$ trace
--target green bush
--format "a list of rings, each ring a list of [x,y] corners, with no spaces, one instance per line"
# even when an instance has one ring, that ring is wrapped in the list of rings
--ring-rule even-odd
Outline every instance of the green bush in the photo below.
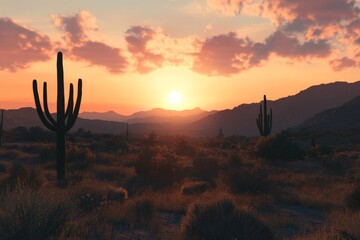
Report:
[[[299,145],[287,137],[282,134],[278,134],[278,135],[266,137],[260,137],[256,143],[254,149],[256,156],[273,160],[287,160],[287,161],[303,159],[305,153],[303,149],[301,149]]]
[[[233,239],[256,240],[270,240],[274,239],[273,235],[267,226],[266,226],[255,217],[247,213],[237,210],[233,202],[228,199],[224,199],[208,203],[194,203],[190,205],[185,216],[182,221],[182,236],[184,240],[229,240]]]
[[[66,200],[53,192],[41,192],[28,189],[19,189],[11,193],[8,193],[2,200],[0,207],[0,239],[5,240],[25,240],[29,239],[44,240],[56,239],[62,232],[70,216],[71,210]]]

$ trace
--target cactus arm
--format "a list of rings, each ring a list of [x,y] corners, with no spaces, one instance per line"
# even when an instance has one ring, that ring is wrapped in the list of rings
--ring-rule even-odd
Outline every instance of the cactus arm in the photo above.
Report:
[[[56,126],[57,123],[56,122],[52,116],[51,115],[48,107],[47,96],[47,84],[45,81],[43,84],[43,100],[44,110],[45,114],[49,121],[52,125]]]
[[[73,97],[73,85],[71,82],[70,86],[70,90],[69,94],[68,105],[66,110],[65,119],[67,119],[73,112],[73,104],[74,106]]]
[[[64,87],[64,80],[63,61],[62,54],[60,51],[57,55],[57,124],[59,131],[63,131],[65,127],[65,109],[64,104],[65,106]]]
[[[65,131],[69,131],[73,126],[75,123],[79,113],[81,103],[82,95],[82,79],[79,79],[78,82],[78,89],[77,98],[75,106],[73,113],[69,115],[67,123],[65,129]]]
[[[36,109],[40,119],[42,122],[49,130],[54,131],[56,132],[57,130],[56,126],[53,125],[49,122],[48,122],[43,113],[41,103],[40,105],[40,101],[37,86],[37,81],[35,80],[33,80],[33,88],[34,98],[36,106]]]

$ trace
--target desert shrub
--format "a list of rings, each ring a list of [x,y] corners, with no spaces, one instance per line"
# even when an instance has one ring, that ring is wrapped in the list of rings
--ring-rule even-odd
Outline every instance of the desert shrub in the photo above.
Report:
[[[347,207],[348,207],[353,210],[360,210],[360,185],[359,183],[355,183],[354,185],[353,183],[352,189],[348,195],[347,196],[345,200]]]
[[[67,160],[69,164],[71,164],[73,169],[78,170],[85,170],[89,168],[95,164],[96,160],[96,155],[88,148],[81,148],[74,145],[68,145],[67,148],[68,148],[67,153]]]
[[[141,152],[136,160],[134,164],[135,168],[135,171],[138,175],[151,183],[158,184],[171,184],[175,179],[176,156],[172,154],[167,152],[159,151],[157,149],[150,147],[145,147]]]
[[[5,165],[1,163],[0,164],[0,173],[3,173],[7,171],[7,169],[6,165]]]
[[[351,165],[349,161],[346,156],[342,155],[338,155],[340,156],[331,156],[321,159],[321,162],[324,167],[331,173],[340,176],[344,176],[347,171],[347,170],[351,168]]]
[[[213,180],[217,177],[218,173],[218,165],[216,159],[209,157],[202,156],[198,157],[193,158],[193,177],[198,180],[200,181],[204,181],[213,182]]]
[[[187,195],[200,194],[204,192],[210,188],[210,187],[209,183],[202,181],[195,181],[197,182],[193,182],[187,183],[181,186],[181,192],[183,195]]]
[[[122,187],[118,187],[116,188],[110,188],[107,193],[107,200],[109,201],[113,201],[122,202],[128,199],[128,193],[126,189]]]
[[[16,240],[34,239],[39,240],[56,239],[61,234],[70,215],[71,211],[70,206],[64,198],[53,192],[40,192],[27,189],[19,189],[5,196],[0,207],[0,239],[7,240]]]
[[[46,180],[41,170],[38,169],[33,167],[26,166],[19,164],[13,164],[9,175],[5,181],[6,188],[11,191],[15,190],[17,188],[24,188],[39,189],[46,181]]]
[[[129,147],[127,142],[122,136],[118,135],[114,136],[110,139],[106,141],[107,151],[107,152],[112,151],[123,152],[127,152],[129,151]]]
[[[305,153],[303,149],[301,149],[299,145],[288,138],[282,134],[278,134],[278,135],[266,137],[260,137],[255,144],[254,150],[255,154],[259,157],[267,158],[273,160],[287,160],[287,161],[303,159]]]
[[[267,180],[267,172],[263,169],[254,167],[250,168],[246,167],[239,167],[241,168],[232,169],[224,173],[223,179],[226,185],[230,188],[231,192],[238,194],[243,193],[254,193],[252,194],[262,193],[268,191],[270,185]]]
[[[111,185],[105,184],[98,182],[84,182],[79,185],[75,187],[73,197],[77,205],[77,208],[84,212],[90,213],[105,206],[110,202],[121,202],[125,201],[128,197],[128,193],[126,189],[121,187],[115,187]]]
[[[50,144],[42,143],[44,144],[39,144],[35,147],[34,147],[37,151],[39,155],[39,159],[41,163],[46,162],[50,160],[55,160],[56,158],[56,145],[54,144]]]
[[[157,211],[154,204],[152,200],[147,198],[137,198],[135,199],[129,200],[125,203],[124,208],[126,209],[125,212],[126,216],[125,217],[125,222],[130,225],[129,226],[133,228],[138,226],[142,227],[146,227],[150,226],[156,217],[157,213]]]
[[[234,204],[229,198],[208,203],[194,203],[190,205],[185,216],[182,221],[182,235],[184,240],[204,240],[233,239],[270,240],[274,239],[273,235],[267,227],[254,216],[236,209]]]
[[[187,136],[181,135],[177,135],[175,143],[175,152],[179,155],[192,155],[194,152],[194,150],[192,146],[191,147],[191,142],[189,138]]]

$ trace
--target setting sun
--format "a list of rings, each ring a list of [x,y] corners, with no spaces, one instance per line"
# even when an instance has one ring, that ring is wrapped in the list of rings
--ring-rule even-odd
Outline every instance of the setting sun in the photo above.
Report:
[[[176,91],[174,91],[170,93],[168,98],[169,98],[170,103],[173,105],[179,105],[182,101],[182,97],[180,93]]]

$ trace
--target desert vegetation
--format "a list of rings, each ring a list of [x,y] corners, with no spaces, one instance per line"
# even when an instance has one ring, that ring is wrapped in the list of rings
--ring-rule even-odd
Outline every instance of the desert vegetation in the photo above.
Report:
[[[126,141],[126,133],[122,135],[96,134],[82,130],[69,133],[66,140],[67,156],[67,173],[64,185],[57,184],[56,163],[56,135],[43,129],[26,129],[5,131],[6,140],[0,150],[0,186],[1,192],[0,221],[0,239],[39,239],[298,239],[344,239],[359,238],[360,183],[358,177],[360,166],[360,152],[357,146],[347,147],[327,146],[311,143],[311,139],[304,145],[303,136],[297,137],[287,133],[275,134],[265,137],[248,138],[236,136],[196,139],[186,135],[162,136],[152,132],[145,136],[132,136],[131,141]],[[45,138],[28,138],[31,131],[43,131]]]

